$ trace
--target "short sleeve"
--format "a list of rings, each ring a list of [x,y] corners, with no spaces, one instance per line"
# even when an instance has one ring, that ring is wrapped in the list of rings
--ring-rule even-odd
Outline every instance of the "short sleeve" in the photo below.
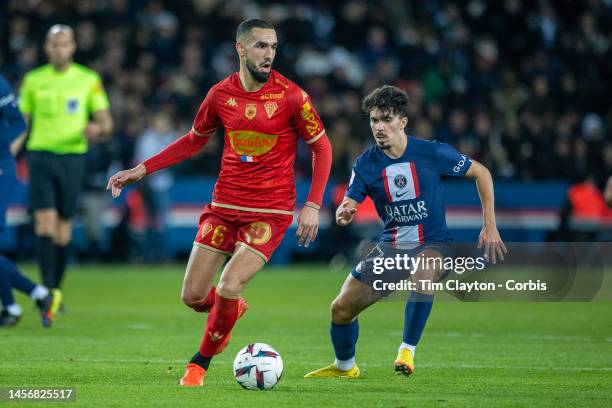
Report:
[[[95,73],[95,77],[90,91],[89,98],[89,111],[92,113],[98,112],[97,111],[109,109],[110,104],[109,103],[108,97],[103,87],[102,81],[99,75]]]
[[[462,154],[457,150],[448,144],[437,142],[433,142],[434,144],[435,154],[437,161],[438,170],[440,175],[447,176],[463,177],[470,167],[472,162],[470,158]]]
[[[26,75],[23,80],[19,93],[19,109],[23,114],[30,115],[34,108],[31,81],[28,75]]]
[[[363,202],[367,195],[367,192],[365,183],[361,176],[356,172],[356,165],[354,165],[351,172],[351,176],[348,188],[345,196],[355,200],[359,203]]]
[[[296,85],[292,92],[290,101],[292,105],[293,117],[293,122],[297,129],[300,136],[307,144],[311,144],[315,142],[326,133],[321,120],[313,105],[311,100],[307,93],[298,87]]]
[[[196,134],[201,135],[211,134],[216,131],[220,124],[220,121],[215,107],[216,97],[216,87],[212,87],[209,91],[199,108],[193,123],[192,129]]]

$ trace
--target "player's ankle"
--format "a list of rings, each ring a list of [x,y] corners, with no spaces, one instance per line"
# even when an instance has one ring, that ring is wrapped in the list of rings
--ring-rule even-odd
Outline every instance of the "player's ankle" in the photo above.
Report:
[[[398,352],[404,349],[409,349],[413,357],[414,358],[416,347],[415,345],[408,344],[404,342],[402,342],[398,349]]]
[[[335,359],[334,364],[339,370],[344,371],[348,371],[352,369],[355,365],[355,357],[353,357],[347,360],[341,360]]]

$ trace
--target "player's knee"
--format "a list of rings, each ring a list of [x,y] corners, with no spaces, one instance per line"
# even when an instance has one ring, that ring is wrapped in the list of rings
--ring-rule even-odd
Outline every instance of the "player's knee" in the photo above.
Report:
[[[72,239],[72,234],[70,233],[59,233],[54,236],[54,243],[59,246],[64,246],[69,245]]]
[[[202,303],[202,297],[196,295],[191,292],[187,292],[183,291],[181,295],[182,302],[188,307],[194,309],[198,308]]]
[[[56,233],[57,227],[56,223],[50,219],[43,219],[36,223],[35,228],[35,234],[38,236],[43,236],[50,237],[54,238]]]
[[[333,323],[341,324],[350,323],[355,316],[348,302],[339,297],[332,302],[331,307],[331,315]]]
[[[231,279],[222,279],[217,286],[217,293],[224,297],[231,298],[239,297],[246,283],[241,281],[240,279],[233,278]]]

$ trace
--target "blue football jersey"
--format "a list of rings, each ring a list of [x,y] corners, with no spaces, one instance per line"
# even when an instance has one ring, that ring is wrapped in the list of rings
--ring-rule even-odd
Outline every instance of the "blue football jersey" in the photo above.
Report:
[[[0,158],[5,158],[10,156],[9,147],[12,142],[26,129],[25,123],[21,114],[17,107],[17,100],[8,82],[1,74],[0,77]]]
[[[425,141],[408,135],[408,142],[405,152],[400,158],[394,159],[390,158],[377,146],[371,147],[358,157],[353,167],[348,190],[346,196],[361,203],[369,195],[374,202],[378,213],[384,223],[384,229],[380,241],[404,243],[413,242],[452,242],[445,220],[445,185],[447,177],[463,177],[473,161],[447,144],[434,141]]]

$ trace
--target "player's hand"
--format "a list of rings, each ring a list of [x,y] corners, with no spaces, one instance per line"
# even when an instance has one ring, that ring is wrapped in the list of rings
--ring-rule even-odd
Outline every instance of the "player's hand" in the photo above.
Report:
[[[478,248],[484,248],[484,256],[486,260],[495,264],[496,264],[498,258],[500,261],[504,260],[504,256],[507,252],[507,250],[496,227],[489,227],[485,226],[482,230],[479,236]]]
[[[120,194],[123,188],[138,181],[143,178],[146,174],[146,169],[143,164],[139,164],[139,165],[131,169],[121,171],[112,176],[109,180],[106,189],[110,189],[112,194],[113,198],[117,198]]]
[[[93,141],[95,141],[94,142],[99,140],[102,133],[102,129],[100,125],[98,123],[94,122],[89,122],[85,130],[85,134],[88,140]]]
[[[318,232],[319,222],[319,210],[310,206],[304,206],[298,217],[298,227],[295,235],[298,237],[298,245],[308,247],[311,242],[316,238]]]
[[[348,208],[349,202],[344,200],[338,208],[336,212],[336,221],[337,225],[341,226],[345,226],[352,222],[354,216],[356,212],[356,208]]]

